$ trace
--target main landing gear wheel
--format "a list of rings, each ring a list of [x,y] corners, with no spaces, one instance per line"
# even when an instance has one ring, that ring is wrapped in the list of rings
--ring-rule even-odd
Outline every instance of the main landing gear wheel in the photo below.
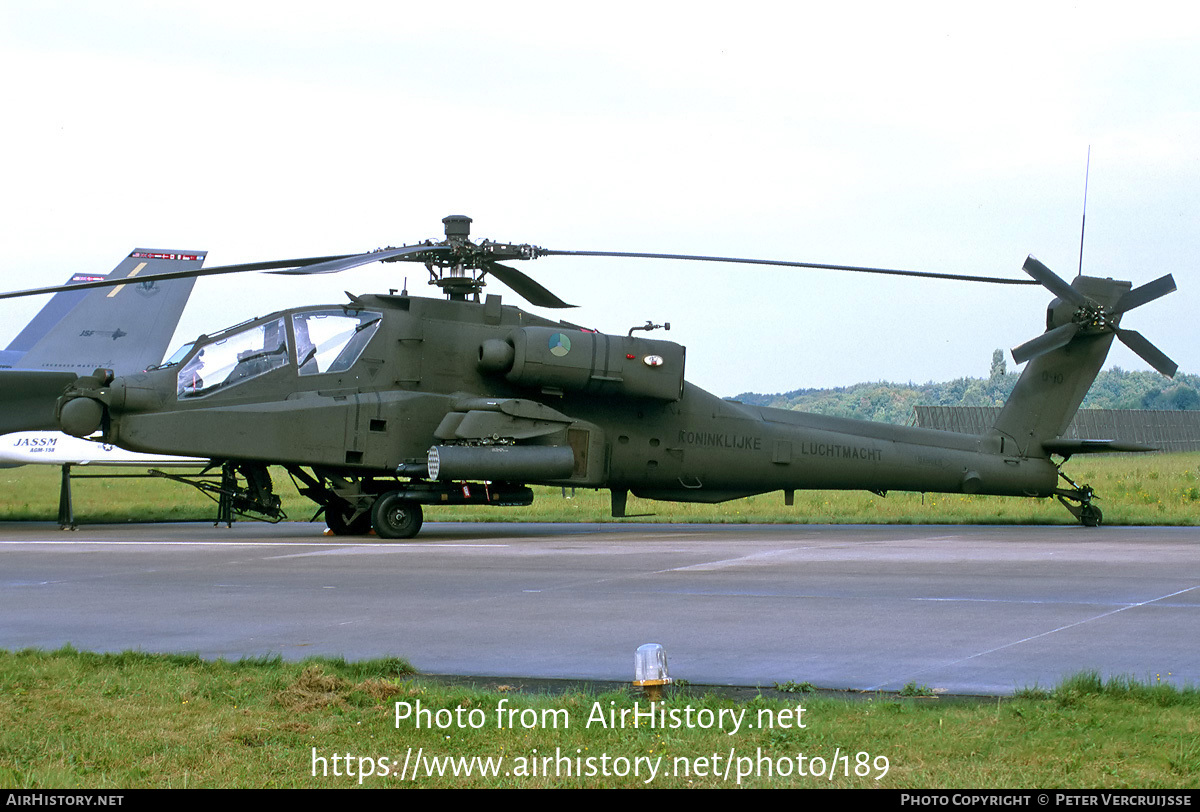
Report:
[[[422,510],[420,504],[402,498],[399,492],[394,491],[381,496],[375,503],[371,512],[371,524],[380,538],[391,539],[406,539],[415,537],[421,528],[423,521]]]
[[[372,528],[372,510],[365,510],[354,517],[354,510],[349,503],[336,499],[325,506],[325,517],[327,526],[336,536],[345,536],[366,535]]]

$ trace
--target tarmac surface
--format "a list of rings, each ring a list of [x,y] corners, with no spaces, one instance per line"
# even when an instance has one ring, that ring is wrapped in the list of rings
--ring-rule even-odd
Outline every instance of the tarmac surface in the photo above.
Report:
[[[1200,686],[1200,528],[583,524],[427,524],[417,540],[402,542],[324,537],[323,525],[238,523],[231,529],[202,524],[101,525],[60,532],[52,523],[0,523],[0,649],[75,647],[95,651],[195,652],[205,657],[284,656],[405,657],[424,673],[629,681],[636,647],[651,641],[665,646],[672,676],[694,683],[758,686],[807,681],[823,689],[896,690],[911,682],[954,694],[1009,694],[1024,687],[1050,687],[1081,671]]]

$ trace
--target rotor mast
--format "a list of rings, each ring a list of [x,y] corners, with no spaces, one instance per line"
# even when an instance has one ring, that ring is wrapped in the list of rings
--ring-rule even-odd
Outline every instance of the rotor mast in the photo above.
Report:
[[[540,249],[528,244],[508,244],[484,240],[477,244],[470,240],[470,227],[473,219],[464,215],[451,215],[443,218],[445,240],[439,243],[427,242],[429,251],[422,251],[382,261],[422,261],[430,275],[429,284],[439,286],[451,301],[478,301],[481,290],[486,284],[484,277],[490,272],[507,283],[527,281],[529,285],[536,285],[519,271],[499,265],[498,261],[533,259],[540,255]],[[563,303],[548,306],[570,306]]]
[[[453,249],[448,258],[452,264],[447,266],[426,262],[426,266],[431,275],[430,283],[438,285],[451,301],[465,301],[472,293],[477,301],[478,295],[484,285],[482,273],[476,274],[469,261],[469,249],[476,248],[469,240],[472,218],[464,215],[450,215],[442,219],[447,244]],[[438,268],[436,273],[434,267]]]

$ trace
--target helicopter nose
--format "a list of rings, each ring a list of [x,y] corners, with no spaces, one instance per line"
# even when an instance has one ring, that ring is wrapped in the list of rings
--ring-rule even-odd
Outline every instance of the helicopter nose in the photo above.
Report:
[[[117,419],[129,413],[151,411],[161,408],[164,397],[161,387],[155,388],[157,381],[149,375],[134,375],[114,378],[112,370],[98,369],[91,375],[77,378],[58,400],[56,411],[60,427],[65,433],[79,437],[88,437],[102,428],[107,433]]]

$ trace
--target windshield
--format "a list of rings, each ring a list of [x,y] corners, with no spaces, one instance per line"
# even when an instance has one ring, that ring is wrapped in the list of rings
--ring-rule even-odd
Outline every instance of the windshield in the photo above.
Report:
[[[314,311],[303,311],[292,315],[298,366],[301,375],[307,375],[345,371],[356,361],[376,331],[381,319],[381,313],[366,311],[349,311],[342,308]]]
[[[149,368],[152,369],[158,369],[179,364],[183,359],[191,350],[195,342],[188,342],[181,346],[166,360],[159,365]]]
[[[251,326],[204,344],[179,372],[177,393],[180,398],[194,397],[253,378],[289,363],[287,338],[284,319],[278,318],[273,320]]]

